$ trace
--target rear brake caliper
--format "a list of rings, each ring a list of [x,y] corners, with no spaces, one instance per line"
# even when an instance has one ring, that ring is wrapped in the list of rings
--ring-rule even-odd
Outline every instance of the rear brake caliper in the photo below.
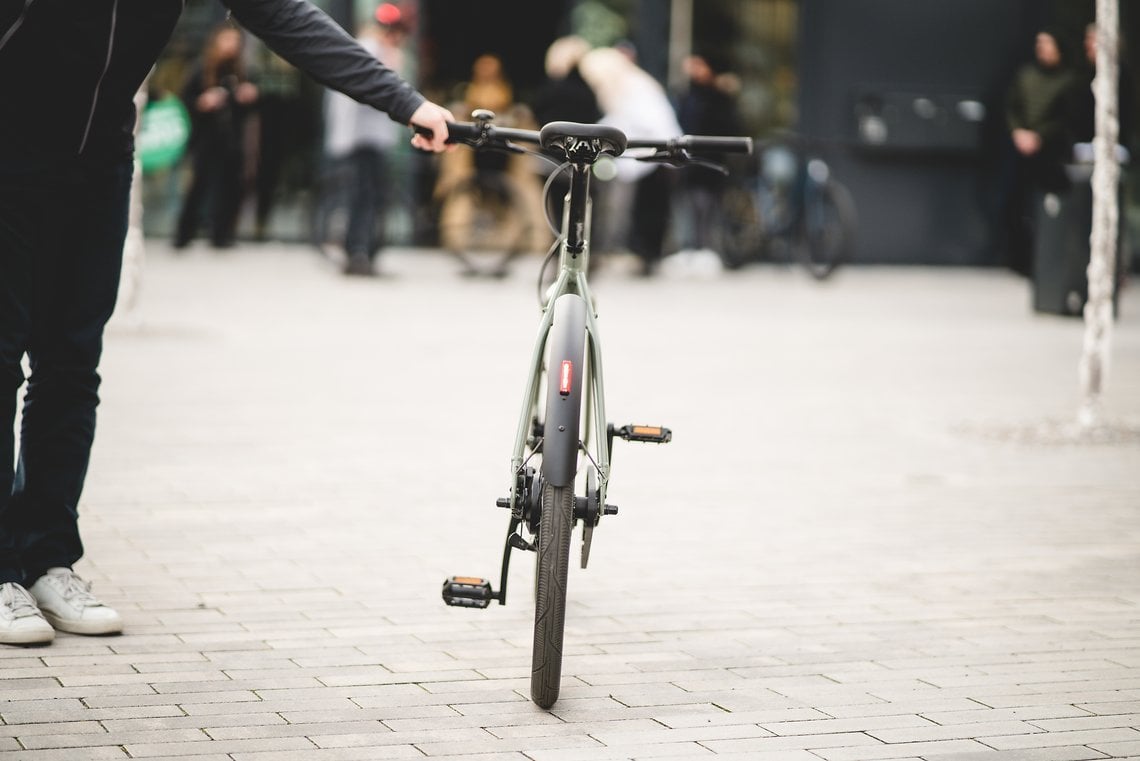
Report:
[[[498,499],[496,503],[499,507],[512,508],[512,518],[526,523],[533,533],[537,532],[541,507],[541,496],[542,478],[535,468],[525,465],[516,472],[516,479],[512,497]]]

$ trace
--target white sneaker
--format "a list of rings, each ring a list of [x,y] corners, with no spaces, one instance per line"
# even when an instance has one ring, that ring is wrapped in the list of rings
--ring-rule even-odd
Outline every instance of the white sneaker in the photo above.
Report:
[[[120,633],[123,629],[123,621],[116,611],[100,602],[90,592],[91,584],[83,580],[69,568],[51,568],[33,584],[29,591],[38,604],[45,619],[57,630],[78,634],[96,635]]]
[[[31,594],[20,585],[12,582],[0,584],[0,644],[43,644],[51,642],[54,637],[54,630],[43,616]]]

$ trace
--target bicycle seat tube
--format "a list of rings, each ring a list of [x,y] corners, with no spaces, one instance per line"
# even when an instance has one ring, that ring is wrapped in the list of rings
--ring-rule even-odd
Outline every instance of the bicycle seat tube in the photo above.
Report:
[[[555,281],[547,291],[543,301],[544,307],[549,306],[562,293],[574,293],[584,297],[592,312],[593,306],[585,279],[588,265],[592,204],[589,196],[591,164],[574,162],[570,166],[570,187],[563,199],[562,234],[558,272]]]
[[[592,205],[589,195],[592,160],[580,160],[570,162],[571,187],[564,197],[562,227],[564,235],[560,255],[560,271],[555,281],[546,292],[543,304],[543,314],[520,418],[511,463],[512,473],[518,473],[524,462],[525,445],[530,433],[531,412],[538,399],[546,339],[553,322],[555,301],[564,294],[575,294],[585,302],[587,327],[590,336],[588,351],[592,377],[588,381],[597,393],[601,390],[601,362],[596,319],[592,297],[586,279],[589,251],[590,216]],[[600,468],[601,493],[605,493],[605,485],[608,480],[608,453],[602,451],[598,456]],[[595,413],[601,421],[604,417],[604,402],[597,398],[593,404]],[[512,509],[516,506],[519,495],[512,489],[511,500]],[[594,422],[604,430],[604,422]]]
[[[571,180],[566,212],[566,235],[565,252],[573,258],[586,252],[588,229],[590,178],[590,170],[591,164],[583,162],[572,162],[571,167]]]

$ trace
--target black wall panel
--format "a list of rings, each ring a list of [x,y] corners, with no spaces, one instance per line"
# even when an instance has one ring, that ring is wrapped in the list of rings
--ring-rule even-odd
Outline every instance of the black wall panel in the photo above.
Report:
[[[1046,19],[1046,2],[1026,0],[800,0],[799,43],[799,131],[807,138],[819,141],[838,176],[854,193],[860,217],[856,261],[889,263],[998,264],[1002,257],[997,229],[1003,184],[1009,158],[1002,115],[1005,92],[1018,65],[1030,58],[1034,32]]]

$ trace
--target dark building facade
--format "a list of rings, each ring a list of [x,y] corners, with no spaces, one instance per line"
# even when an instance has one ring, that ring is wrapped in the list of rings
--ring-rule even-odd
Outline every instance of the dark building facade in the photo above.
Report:
[[[799,132],[826,147],[835,173],[848,186],[857,201],[859,220],[856,260],[866,262],[980,265],[1000,262],[997,241],[1006,165],[1011,158],[1004,120],[1004,96],[1017,66],[1031,54],[1032,31],[1044,20],[1044,4],[1035,0],[954,0],[950,2],[913,2],[906,0],[801,0],[799,7]]]

